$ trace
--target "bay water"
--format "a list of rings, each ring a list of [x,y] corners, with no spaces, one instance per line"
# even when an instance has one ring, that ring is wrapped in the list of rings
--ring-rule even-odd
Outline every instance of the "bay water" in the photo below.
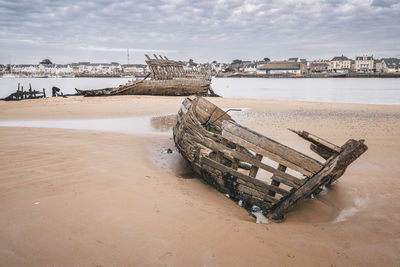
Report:
[[[322,102],[332,102],[353,103],[376,104],[400,105],[400,78],[212,78],[212,87],[216,93],[224,97],[235,98],[255,98],[289,100],[300,100]],[[51,96],[51,88],[55,86],[61,89],[64,94],[72,94],[76,92],[74,88],[83,89],[94,89],[114,87],[127,82],[134,78],[0,78],[0,98],[3,98],[16,91],[19,82],[26,91],[31,83],[33,89],[41,91],[44,87],[46,91],[47,96]]]

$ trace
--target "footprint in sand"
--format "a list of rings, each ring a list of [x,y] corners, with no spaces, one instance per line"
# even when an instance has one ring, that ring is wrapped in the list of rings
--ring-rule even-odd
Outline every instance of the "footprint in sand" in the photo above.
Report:
[[[158,259],[160,260],[164,260],[169,257],[173,255],[173,253],[171,252],[166,252],[160,256],[159,257]]]
[[[158,205],[154,205],[153,209],[154,209],[156,213],[160,213],[160,209],[159,209]]]

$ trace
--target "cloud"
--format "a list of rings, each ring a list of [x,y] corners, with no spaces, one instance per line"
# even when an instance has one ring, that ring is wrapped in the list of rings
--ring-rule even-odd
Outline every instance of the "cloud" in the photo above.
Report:
[[[372,3],[373,6],[384,7],[390,7],[394,5],[399,4],[400,2],[399,0],[373,0]]]
[[[113,52],[127,52],[128,49],[133,52],[145,52],[164,53],[176,53],[179,51],[175,50],[168,50],[158,49],[154,49],[148,48],[150,49],[129,48],[112,48],[106,47],[86,46],[82,46],[78,48],[82,50],[96,51]]]
[[[16,61],[26,61],[27,58],[48,56],[67,62],[78,59],[103,61],[107,59],[125,61],[127,47],[131,47],[135,54],[135,60],[144,60],[142,52],[173,53],[177,59],[192,58],[197,61],[219,60],[227,62],[235,58],[252,59],[267,57],[278,59],[296,56],[311,58],[327,58],[344,53],[351,57],[359,53],[374,53],[374,55],[395,56],[399,55],[400,31],[400,5],[398,0],[273,0],[269,1],[255,0],[222,0],[186,1],[180,0],[118,1],[38,0],[26,1],[0,0],[0,64],[12,57]]]

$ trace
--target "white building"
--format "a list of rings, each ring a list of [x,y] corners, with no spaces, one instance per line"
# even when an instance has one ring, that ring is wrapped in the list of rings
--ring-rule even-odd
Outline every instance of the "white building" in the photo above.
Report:
[[[226,68],[226,64],[222,63],[211,63],[211,71],[217,73],[223,72]]]
[[[314,73],[325,73],[327,72],[329,68],[330,62],[326,60],[317,60],[313,61],[307,63],[309,72]]]
[[[242,72],[247,73],[256,73],[257,71],[257,64],[253,63],[246,63],[244,64],[243,64],[242,68]]]
[[[37,74],[40,72],[39,65],[31,64],[21,64],[17,65],[12,65],[11,67],[11,71],[14,73],[29,74],[27,75],[33,74]]]
[[[294,74],[298,75],[302,74],[306,72],[306,65],[300,62],[290,62],[285,61],[281,62],[270,62],[257,68],[257,73],[260,74]]]
[[[78,63],[72,63],[72,67],[74,72],[76,73],[83,74],[111,74],[118,73],[122,72],[122,67],[119,63],[115,62],[107,63],[96,63],[84,62],[80,62]]]
[[[57,71],[56,64],[39,64],[39,73],[41,74],[45,74],[56,75],[57,73]]]
[[[125,64],[121,66],[123,67],[122,68],[124,73],[133,73],[144,74],[146,71],[146,65],[140,64]]]
[[[337,56],[332,59],[329,63],[329,65],[328,70],[332,72],[349,72],[351,68],[352,62],[352,60],[351,60],[346,57],[342,55],[343,56]]]
[[[373,56],[356,56],[355,65],[355,71],[360,72],[374,72],[375,70],[374,65],[374,61]]]
[[[293,58],[290,58],[286,61],[290,62],[294,62],[303,63],[305,65],[307,65],[307,61],[306,59],[302,59],[297,57]]]
[[[56,64],[56,72],[55,70],[56,75],[69,75],[73,73],[73,69],[71,65],[72,64]]]
[[[386,72],[390,73],[393,72],[400,72],[400,59],[394,58],[384,58],[381,60],[381,64],[379,69],[379,71],[377,67],[377,71]]]

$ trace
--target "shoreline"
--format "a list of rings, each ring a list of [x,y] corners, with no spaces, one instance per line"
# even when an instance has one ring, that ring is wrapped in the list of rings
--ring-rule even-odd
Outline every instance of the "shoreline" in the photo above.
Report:
[[[214,72],[209,74],[213,77],[219,78],[223,77],[236,78],[400,78],[400,72],[357,72],[352,71],[348,72],[313,72],[311,73],[307,72],[299,74],[289,73],[272,74],[262,73],[240,72],[222,72],[218,73]],[[135,73],[131,72],[123,73],[76,73],[72,74],[70,73],[57,76],[51,73],[32,74],[25,72],[19,73],[0,73],[0,78],[10,78],[11,76],[15,78],[129,78],[136,77],[141,78],[146,77],[147,73]]]
[[[326,80],[310,79],[302,79],[298,80],[288,79],[255,79],[213,78],[211,86],[216,93],[224,97],[231,98],[280,99],[320,102],[347,103],[369,103],[389,105],[400,105],[399,92],[400,88],[394,80],[381,80],[378,78],[372,78],[368,80],[363,78],[351,79],[330,79]],[[39,79],[31,78],[25,78],[21,79],[2,79],[0,85],[0,97],[6,97],[15,92],[19,83],[25,88],[29,88],[30,83],[33,89],[41,91],[44,87],[48,97],[52,94],[51,88],[55,86],[61,89],[61,92],[68,96],[76,93],[75,88],[82,88],[87,89],[117,87],[118,85],[126,83],[129,79],[125,78],[71,78],[67,79],[59,78]]]
[[[285,99],[260,98],[254,97],[221,97],[219,98],[234,100],[232,99],[241,100],[246,100],[248,101],[254,99],[260,100],[264,100],[268,102],[278,101],[300,103],[305,103],[326,104],[330,104],[359,105],[363,105],[386,106],[400,106],[400,102],[399,104],[388,103],[390,104],[382,103],[373,103],[351,102],[341,102],[327,101],[307,100]],[[0,99],[0,102],[6,102],[10,103],[17,102],[21,102],[37,101],[43,99],[62,98],[64,96],[53,97],[49,96],[44,98],[13,100],[8,100]],[[85,97],[80,95],[76,94],[66,94],[63,98]],[[97,96],[101,97],[112,98],[117,96]],[[178,97],[182,98],[186,96],[170,96],[174,98]],[[206,98],[214,99],[217,97],[207,97]],[[121,97],[125,97],[128,95],[121,95]],[[158,97],[156,96],[148,96],[151,97]],[[164,97],[169,97],[167,96],[161,96]],[[88,98],[93,98],[92,96]],[[146,95],[141,95],[144,96]]]
[[[277,78],[275,79],[284,78],[341,78],[400,78],[400,72],[395,72],[393,73],[315,73],[293,74],[265,74],[243,73],[224,73],[215,75],[214,77],[219,78],[272,78],[270,79]]]
[[[265,74],[243,73],[221,73],[213,74],[212,77],[219,78],[277,78],[275,79],[284,78],[400,78],[400,72],[395,72],[393,73],[307,73],[298,75],[294,74]],[[37,76],[21,75],[13,77],[7,77],[0,76],[0,78],[10,79],[11,78],[41,78],[39,79],[58,78],[66,79],[73,78],[142,78],[146,77],[146,74],[135,74],[131,73],[126,75],[110,74],[86,74],[71,76],[66,75],[60,76],[45,75],[41,76]]]
[[[177,112],[186,96],[161,96],[129,95],[98,97],[87,97],[76,95],[77,96],[59,97],[52,97],[37,99],[26,99],[19,101],[0,101],[0,119],[13,120],[20,118],[35,118],[38,116],[45,119],[54,117],[56,115],[62,118],[75,118],[79,117],[88,119],[95,118],[113,118],[137,116],[160,115],[164,115],[165,111],[169,110],[172,114]],[[281,104],[286,107],[285,111],[289,112],[299,106],[311,107],[315,110],[323,110],[326,108],[334,108],[342,110],[357,110],[360,108],[371,110],[378,109],[380,112],[400,109],[400,105],[388,104],[344,103],[346,102],[326,102],[306,100],[261,99],[252,98],[205,97],[223,108],[233,108],[225,103],[235,103],[235,108],[245,108],[252,109],[256,111],[262,110],[263,105],[273,109],[282,111]],[[131,103],[132,105],[139,104],[141,110],[132,110],[127,107],[121,106],[115,106],[120,102]],[[105,106],[105,108],[114,107],[106,113],[99,111],[100,106]],[[78,111],[73,109],[77,107],[86,111],[85,115]],[[155,105],[159,101],[163,101],[165,105],[159,106]],[[148,101],[150,106],[143,106],[143,101]],[[176,111],[170,108],[172,104],[176,107]],[[45,109],[53,111],[49,113]],[[99,117],[101,113],[105,117]],[[25,109],[21,111],[21,107]]]

